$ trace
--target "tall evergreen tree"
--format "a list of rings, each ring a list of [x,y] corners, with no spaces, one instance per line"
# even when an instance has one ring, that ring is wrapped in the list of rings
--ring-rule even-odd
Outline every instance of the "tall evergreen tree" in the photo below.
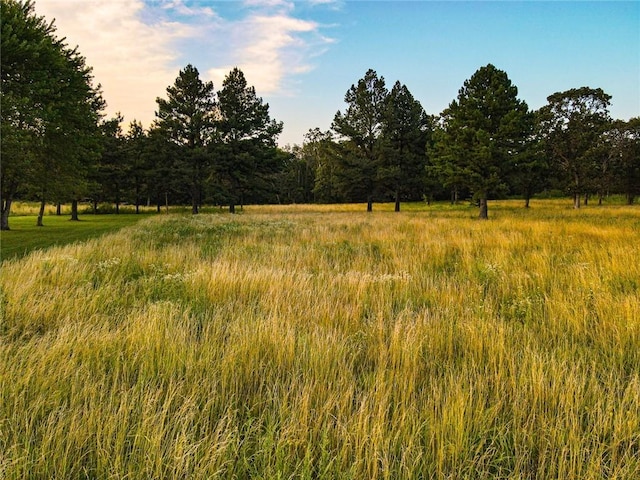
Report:
[[[176,201],[181,185],[179,171],[177,165],[181,147],[170,141],[157,125],[153,125],[149,130],[144,141],[144,147],[142,152],[143,162],[147,167],[147,186],[149,198],[156,203],[158,214],[163,206],[168,213],[170,201]]]
[[[1,72],[2,84],[1,146],[0,179],[2,186],[2,213],[0,227],[8,230],[8,217],[12,200],[19,188],[27,186],[40,197],[43,213],[46,200],[65,192],[77,206],[77,199],[86,192],[87,163],[96,156],[99,145],[98,123],[104,104],[98,87],[94,87],[91,71],[77,50],[68,48],[63,41],[56,38],[54,24],[35,14],[32,1],[2,0],[0,9],[2,38]],[[42,214],[37,222],[42,225]]]
[[[123,119],[122,115],[118,113],[114,117],[104,121],[101,125],[102,135],[102,154],[94,171],[93,179],[98,189],[94,194],[94,212],[97,213],[97,204],[99,200],[115,203],[115,212],[119,214],[120,207],[128,192],[130,181],[130,165],[124,151],[124,144],[125,140],[121,126]]]
[[[378,189],[378,169],[381,150],[381,139],[388,91],[385,85],[384,77],[379,77],[374,70],[369,69],[363,78],[358,81],[357,85],[352,85],[345,95],[346,111],[342,114],[339,110],[334,117],[332,128],[345,142],[345,153],[342,157],[343,161],[342,170],[343,176],[347,181],[344,185],[349,191],[349,196],[354,196],[359,199],[367,199],[367,211],[372,211],[373,199]]]
[[[610,122],[608,109],[611,97],[601,89],[582,87],[552,94],[547,99],[549,103],[540,110],[543,135],[550,160],[557,165],[558,169],[564,176],[565,183],[574,197],[574,208],[580,208],[580,196],[587,192],[588,185],[595,178],[596,172],[594,149],[601,143],[601,138]]]
[[[130,176],[130,180],[136,215],[138,214],[140,205],[142,201],[142,195],[144,194],[150,167],[146,161],[147,159],[144,154],[147,142],[147,138],[145,130],[140,122],[133,120],[130,124],[125,139],[124,152],[129,164]]]
[[[202,200],[203,180],[208,177],[210,164],[206,149],[212,135],[214,126],[213,122],[216,109],[216,103],[213,82],[204,82],[200,79],[198,70],[190,64],[181,70],[173,85],[166,88],[167,99],[156,98],[158,109],[156,113],[158,127],[170,141],[180,147],[181,155],[182,172],[190,194],[193,214],[197,214]]]
[[[440,144],[437,148],[439,155],[433,159],[439,171],[445,172],[449,169],[452,175],[471,191],[479,204],[479,218],[488,219],[488,208],[487,201],[490,195],[506,190],[508,174],[516,167],[518,156],[522,151],[533,129],[533,117],[524,101],[517,99],[518,88],[512,84],[506,73],[490,64],[477,70],[471,78],[465,81],[456,98],[443,113],[444,125],[443,135],[439,139]],[[446,165],[452,163],[452,168]]]
[[[220,143],[214,147],[217,151],[215,167],[215,174],[226,190],[230,212],[235,213],[235,206],[239,201],[242,206],[244,194],[251,190],[263,190],[267,188],[266,178],[277,170],[278,160],[282,158],[278,153],[276,146],[277,136],[282,132],[283,124],[269,117],[269,104],[263,102],[262,98],[258,97],[253,86],[249,86],[241,69],[235,68],[223,80],[222,89],[218,92],[219,114],[216,123],[216,137]]]
[[[378,172],[378,178],[384,187],[393,193],[395,200],[395,211],[400,211],[400,199],[403,194],[414,200],[421,197],[424,192],[424,171],[426,163],[426,146],[430,131],[430,125],[429,118],[419,102],[414,98],[406,86],[397,81],[387,97],[383,118],[381,157]]]

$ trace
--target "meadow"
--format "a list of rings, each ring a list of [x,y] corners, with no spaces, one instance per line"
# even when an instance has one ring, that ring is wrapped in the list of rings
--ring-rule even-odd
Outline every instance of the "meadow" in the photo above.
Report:
[[[640,207],[613,205],[572,210],[567,202],[539,201],[524,209],[521,202],[491,202],[489,221],[476,220],[477,210],[466,206],[414,205],[397,214],[378,204],[370,215],[360,205],[334,206],[246,207],[242,214],[152,215],[115,233],[64,246],[56,246],[4,261],[0,275],[0,477],[5,478],[221,479],[244,478],[283,479],[498,479],[632,479],[640,477]]]

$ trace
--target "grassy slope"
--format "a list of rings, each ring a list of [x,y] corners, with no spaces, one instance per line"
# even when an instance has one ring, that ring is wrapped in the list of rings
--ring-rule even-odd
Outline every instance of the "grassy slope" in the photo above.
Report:
[[[44,217],[44,227],[36,227],[36,216],[31,215],[17,216],[10,217],[10,231],[0,231],[0,259],[5,260],[22,256],[35,249],[45,249],[55,245],[62,245],[85,240],[99,236],[105,233],[115,231],[123,227],[134,224],[142,218],[140,215],[130,214],[122,214],[120,215],[80,215],[80,222],[71,222],[68,215],[60,216],[50,215]]]
[[[577,212],[548,201],[526,212],[519,203],[502,202],[493,206],[493,219],[483,222],[473,219],[475,209],[440,207],[396,214],[380,211],[370,215],[344,207],[248,208],[242,216],[214,215],[150,218],[117,234],[3,263],[0,279],[3,311],[0,335],[0,469],[6,478],[534,478],[639,478],[640,462],[640,209],[622,207],[590,208]]]

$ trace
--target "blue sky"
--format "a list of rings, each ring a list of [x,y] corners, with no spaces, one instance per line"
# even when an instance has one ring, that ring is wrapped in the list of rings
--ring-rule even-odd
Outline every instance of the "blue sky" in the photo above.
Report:
[[[302,144],[304,134],[311,128],[329,129],[336,111],[345,109],[344,94],[370,67],[385,78],[388,88],[397,80],[405,84],[429,114],[438,114],[455,98],[461,85],[480,67],[490,63],[505,71],[519,90],[519,95],[533,110],[545,105],[548,94],[582,86],[600,87],[612,96],[611,117],[625,119],[640,115],[640,2],[476,1],[437,1],[251,0],[238,1],[144,0],[36,0],[36,12],[50,19],[55,17],[59,36],[66,36],[70,45],[76,45],[94,68],[95,79],[102,84],[110,115],[120,110],[127,123],[135,118],[148,126],[154,118],[155,98],[161,96],[188,62],[196,66],[205,80],[212,80],[217,91],[229,70],[238,65],[259,94],[270,106],[271,116],[285,123],[279,144]]]

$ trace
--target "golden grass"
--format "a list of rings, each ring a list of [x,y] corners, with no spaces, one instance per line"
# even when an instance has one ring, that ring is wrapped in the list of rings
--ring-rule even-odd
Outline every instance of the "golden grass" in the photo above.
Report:
[[[102,239],[32,254],[19,261],[4,262],[0,277],[2,313],[0,329],[0,473],[9,478],[638,478],[640,472],[640,209],[628,207],[589,208],[576,212],[553,202],[537,202],[528,212],[512,202],[498,202],[488,223],[473,219],[476,211],[463,207],[419,207],[396,215],[386,205],[367,215],[360,206],[248,207],[242,215],[157,216]]]

